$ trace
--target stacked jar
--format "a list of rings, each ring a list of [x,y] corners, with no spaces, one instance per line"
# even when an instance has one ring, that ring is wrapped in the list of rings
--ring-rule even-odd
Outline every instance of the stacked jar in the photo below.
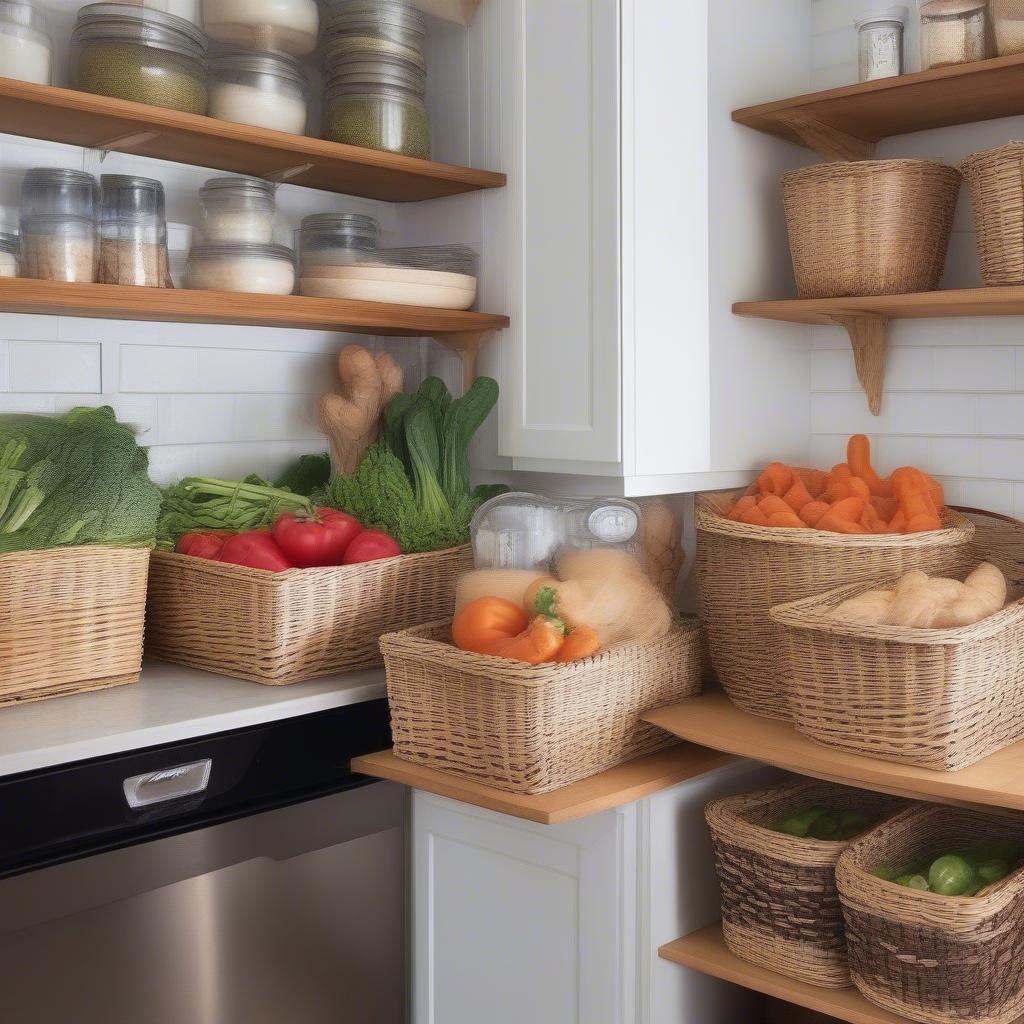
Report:
[[[976,62],[991,57],[990,29],[988,15],[988,0],[919,0],[920,21],[921,63],[922,70],[938,67]]]
[[[102,175],[100,182],[101,188],[99,281],[103,283],[155,287],[170,286],[168,263],[164,189],[160,181],[129,175]]]
[[[94,282],[97,276],[98,250],[96,235],[97,185],[92,175],[81,171],[58,168],[35,168],[26,172],[22,185],[20,224],[21,248],[21,273],[24,277],[67,282]]]
[[[300,224],[300,261],[302,275],[316,277],[318,268],[329,266],[342,266],[365,261],[376,251],[379,228],[377,221],[372,217],[358,214],[334,213],[324,213],[306,216]]]
[[[322,53],[325,74],[324,139],[421,158],[430,158],[430,137],[429,120],[425,104],[426,62],[424,54],[425,22],[422,12],[403,0],[340,0],[334,7],[323,34]]]
[[[52,42],[46,30],[45,19],[41,8],[32,0],[0,0],[0,72],[6,77],[44,85],[51,84]]]

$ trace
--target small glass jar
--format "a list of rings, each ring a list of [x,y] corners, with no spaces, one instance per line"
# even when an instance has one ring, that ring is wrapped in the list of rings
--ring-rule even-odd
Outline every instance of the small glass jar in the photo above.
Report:
[[[278,52],[300,57],[310,53],[316,48],[319,28],[319,9],[316,0],[202,0],[203,23],[210,39],[232,46],[264,52]]]
[[[22,277],[56,281],[90,283],[97,281],[98,251],[95,220],[64,214],[30,216],[22,216],[20,229],[21,253],[20,269]]]
[[[0,231],[0,278],[15,278],[19,276],[20,239],[16,233]]]
[[[377,243],[379,228],[377,221],[368,215],[324,213],[306,216],[300,224],[300,262],[304,268],[328,265],[344,265],[358,261],[363,254],[374,251]]]
[[[98,186],[95,178],[87,172],[66,168],[39,167],[27,170],[22,180],[20,210],[22,219],[45,215],[56,215],[63,214],[95,221],[98,202]]]
[[[98,280],[103,283],[153,287],[168,287],[169,279],[164,189],[160,181],[129,175],[103,175],[101,179],[100,256]]]
[[[898,76],[904,74],[904,32],[908,11],[906,7],[894,7],[883,13],[860,19],[855,22],[858,33],[859,71],[859,81],[864,82]]]
[[[344,0],[334,5],[325,25],[321,47],[322,58],[329,76],[333,64],[338,60],[357,54],[390,56],[405,60],[426,71],[424,52],[426,25],[424,16],[417,8],[400,0]]]
[[[970,63],[983,60],[990,56],[987,0],[920,0],[921,65],[923,70],[937,67]]]
[[[53,45],[46,29],[45,18],[41,9],[33,0],[0,0],[0,71],[5,77],[33,83],[47,85],[51,83]]]
[[[189,254],[186,272],[186,287],[193,289],[287,295],[294,291],[295,283],[294,252],[286,246],[226,243],[194,245]]]
[[[125,3],[97,3],[81,8],[72,37],[72,73],[75,87],[84,91],[196,114],[205,114],[207,106],[207,40],[201,29],[185,19],[151,8]]]
[[[232,53],[215,58],[210,65],[211,77],[209,107],[210,117],[296,134],[305,132],[307,118],[306,81],[300,63],[287,55],[254,53]]]
[[[995,38],[996,51],[999,56],[1003,56],[1024,53],[1024,0],[990,0],[989,11]]]
[[[276,224],[275,184],[257,178],[237,176],[209,179],[199,191],[202,210],[202,230],[204,241],[211,243],[244,243],[268,245],[274,241]]]

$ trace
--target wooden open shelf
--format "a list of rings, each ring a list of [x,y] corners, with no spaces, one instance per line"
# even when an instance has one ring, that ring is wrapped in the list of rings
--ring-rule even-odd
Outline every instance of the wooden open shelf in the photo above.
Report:
[[[1024,741],[1016,743],[959,772],[942,772],[890,762],[826,747],[798,733],[790,723],[753,716],[734,706],[720,690],[709,690],[705,695],[645,713],[642,717],[682,739],[708,747],[781,767],[799,774],[897,795],[956,805],[984,805],[1024,810]]]
[[[433,162],[375,150],[350,146],[77,91],[0,78],[0,132],[104,150],[113,150],[256,176],[350,195],[397,202],[425,200],[505,185],[505,174]]]
[[[476,806],[547,825],[571,821],[630,803],[722,766],[733,760],[730,755],[688,744],[681,744],[642,757],[551,793],[531,796],[508,793],[440,771],[415,765],[397,758],[391,750],[357,757],[351,762],[354,770]]]
[[[944,67],[913,74],[813,93],[736,110],[732,118],[740,124],[807,146],[827,159],[869,159],[876,143],[883,138],[930,129],[1024,114],[1024,55],[1014,55],[971,64]]]

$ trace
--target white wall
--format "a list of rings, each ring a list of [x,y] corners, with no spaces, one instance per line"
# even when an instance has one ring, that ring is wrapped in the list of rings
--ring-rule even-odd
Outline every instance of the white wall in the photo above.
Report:
[[[1024,325],[1019,318],[916,320],[892,325],[882,416],[872,418],[854,375],[852,358],[845,332],[837,328],[812,328],[811,385],[812,458],[815,465],[829,465],[841,460],[846,436],[860,430],[874,439],[879,467],[885,471],[912,462],[943,476],[949,501],[1024,515]],[[814,87],[825,88],[847,84],[856,79],[856,35],[852,24],[868,5],[867,0],[814,0],[813,37]],[[879,158],[905,157],[930,158],[953,164],[970,153],[1024,137],[1024,118],[1011,118],[887,139],[878,148]],[[943,287],[980,286],[970,203],[965,186],[957,210]],[[916,29],[908,35],[912,69],[917,67]]]

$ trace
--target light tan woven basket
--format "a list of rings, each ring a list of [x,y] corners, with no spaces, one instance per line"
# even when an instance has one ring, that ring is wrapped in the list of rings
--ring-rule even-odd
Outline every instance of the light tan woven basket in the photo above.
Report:
[[[835,876],[843,908],[851,974],[858,989],[870,1001],[910,1020],[938,1024],[1009,1024],[1024,1013],[1024,870],[1018,870],[972,897],[948,897],[906,888],[876,877],[869,872],[878,867],[898,868],[986,840],[1009,838],[1024,842],[1024,816],[1016,812],[992,812],[916,804],[852,843],[840,858]]]
[[[823,531],[752,526],[728,520],[724,514],[743,491],[700,494],[696,503],[697,567],[702,615],[717,676],[731,700],[748,713],[776,719],[790,719],[784,659],[781,654],[779,628],[769,619],[772,606],[826,592],[844,584],[890,578],[916,568],[944,576],[959,567],[974,533],[974,525],[958,512],[946,510],[943,530],[909,535],[845,535]]]
[[[843,601],[880,584],[859,583],[771,609],[771,619],[780,627],[788,672],[790,705],[797,730],[826,745],[887,760],[945,771],[957,771],[1024,737],[1024,587],[1024,525],[1003,515],[975,512],[972,517],[977,533],[955,575],[961,579],[984,558],[1001,567],[1010,582],[1012,602],[1002,611],[971,626],[939,630],[868,626],[835,621],[831,612]]]
[[[781,178],[792,260],[800,298],[895,294],[935,290],[942,275],[961,178],[956,168],[921,159],[824,163],[792,171]]]
[[[881,819],[906,805],[895,798],[823,782],[799,780],[750,793],[717,800],[706,806],[705,814],[712,836],[721,891],[723,935],[730,950],[741,959],[824,988],[846,988],[852,984],[848,970],[841,908],[834,878],[835,865],[849,841],[837,842],[797,837],[772,831],[771,824],[819,804],[838,811],[858,810]]]
[[[1000,147],[976,153],[968,157],[961,163],[960,168],[969,185],[975,225],[978,255],[982,278],[986,286],[1007,286],[1024,284],[1024,142],[1015,141]]]
[[[452,613],[456,579],[472,568],[471,548],[465,547],[392,558],[349,566],[292,570],[274,573],[166,552],[154,552],[148,598],[147,655],[264,684],[279,685],[336,673],[379,667],[382,663],[378,642],[381,634]]]
[[[642,712],[701,693],[700,662],[700,630],[693,625],[674,628],[665,638],[650,644],[617,646],[575,663],[532,666],[509,659],[479,655],[457,649],[451,644],[449,619],[382,637],[395,754],[408,761],[449,772],[507,792],[534,794],[552,791],[637,757],[679,742],[673,736],[639,719]]]
[[[117,686],[138,681],[141,666],[147,574],[150,552],[146,547],[81,546],[0,555],[0,706]]]

